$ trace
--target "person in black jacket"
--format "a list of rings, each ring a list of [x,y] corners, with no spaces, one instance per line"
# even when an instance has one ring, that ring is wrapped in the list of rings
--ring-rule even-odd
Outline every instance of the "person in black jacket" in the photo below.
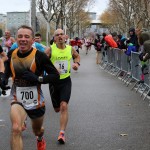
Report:
[[[126,37],[122,36],[124,35],[119,34],[117,37],[118,37],[117,42],[118,48],[121,49],[126,49],[127,48],[126,41],[127,40]]]
[[[134,44],[132,45],[136,47],[136,51],[138,51],[139,47],[137,34],[136,36],[135,32],[135,29],[134,28],[130,28],[129,31],[129,37],[130,35],[129,40],[127,40],[128,45],[130,43]]]
[[[100,57],[101,53],[101,46],[100,35],[98,34],[96,34],[96,37],[94,41],[94,45],[96,52],[96,64],[100,64],[101,62],[101,57],[100,59],[101,55]]]

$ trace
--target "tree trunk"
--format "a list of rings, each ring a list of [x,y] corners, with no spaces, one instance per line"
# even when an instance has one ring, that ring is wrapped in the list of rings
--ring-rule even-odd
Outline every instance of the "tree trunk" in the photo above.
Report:
[[[49,46],[50,44],[50,24],[51,23],[47,22],[47,27],[46,40],[46,45]]]

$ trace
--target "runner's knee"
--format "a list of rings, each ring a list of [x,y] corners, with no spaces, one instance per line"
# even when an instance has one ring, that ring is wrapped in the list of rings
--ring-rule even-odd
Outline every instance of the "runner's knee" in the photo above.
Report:
[[[22,126],[19,126],[18,123],[13,123],[12,128],[12,133],[16,135],[21,134],[22,130]]]
[[[60,107],[60,111],[62,112],[67,111],[67,107],[68,109],[67,104],[66,102],[61,102]]]

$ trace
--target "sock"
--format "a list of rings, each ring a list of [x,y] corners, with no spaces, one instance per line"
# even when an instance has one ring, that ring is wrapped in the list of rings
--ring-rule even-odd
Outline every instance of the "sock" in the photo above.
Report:
[[[61,131],[59,132],[64,134],[66,132],[63,130],[59,130]]]
[[[37,140],[40,141],[42,141],[43,137],[44,136],[38,136]]]

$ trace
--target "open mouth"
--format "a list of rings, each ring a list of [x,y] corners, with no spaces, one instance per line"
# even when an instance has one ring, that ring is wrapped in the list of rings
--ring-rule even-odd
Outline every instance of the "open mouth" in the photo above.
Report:
[[[24,43],[19,43],[19,47],[22,49],[24,49],[26,46],[26,44]]]
[[[61,38],[59,38],[59,42],[62,42],[64,40]]]

